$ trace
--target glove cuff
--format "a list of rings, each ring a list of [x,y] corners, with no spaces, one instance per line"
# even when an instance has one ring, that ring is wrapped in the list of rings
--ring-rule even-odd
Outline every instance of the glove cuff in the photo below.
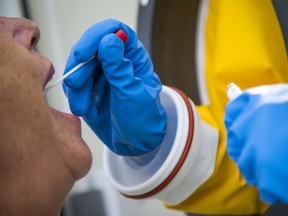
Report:
[[[217,151],[218,135],[216,130],[201,120],[192,101],[180,90],[163,86],[163,90],[160,94],[160,99],[162,104],[166,110],[167,116],[167,127],[165,136],[162,143],[155,153],[154,158],[147,163],[135,163],[135,158],[116,155],[107,148],[104,149],[104,169],[112,185],[121,193],[127,197],[135,199],[156,198],[166,202],[170,205],[176,205],[188,198],[193,192],[211,176],[214,170]]]

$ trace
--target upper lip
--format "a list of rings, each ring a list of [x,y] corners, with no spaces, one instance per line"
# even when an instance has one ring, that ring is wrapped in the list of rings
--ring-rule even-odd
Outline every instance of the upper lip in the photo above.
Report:
[[[52,78],[55,73],[55,69],[53,65],[54,64],[51,64],[49,72],[47,75],[44,85],[44,89],[47,84]]]

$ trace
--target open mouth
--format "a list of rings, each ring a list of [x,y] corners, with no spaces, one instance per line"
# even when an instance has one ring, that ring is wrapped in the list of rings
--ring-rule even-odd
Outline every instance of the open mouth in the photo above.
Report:
[[[79,124],[80,122],[80,121],[79,117],[73,114],[67,113],[62,112],[50,106],[51,113],[55,116],[55,117],[69,120],[71,122],[76,120]],[[51,81],[55,73],[55,69],[53,65],[51,64],[49,72],[46,78],[45,82],[43,86],[44,94],[46,94],[45,89],[47,89],[47,84],[48,86],[49,81]]]

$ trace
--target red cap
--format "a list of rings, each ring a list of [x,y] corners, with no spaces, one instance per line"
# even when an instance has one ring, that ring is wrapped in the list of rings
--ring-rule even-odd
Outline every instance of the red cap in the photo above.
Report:
[[[124,44],[128,39],[128,37],[127,36],[123,30],[120,29],[115,32],[115,33],[123,42]],[[96,58],[98,58],[98,51],[95,55]]]
[[[120,29],[121,30],[118,30],[114,33],[125,43],[128,39],[128,38],[124,31]]]

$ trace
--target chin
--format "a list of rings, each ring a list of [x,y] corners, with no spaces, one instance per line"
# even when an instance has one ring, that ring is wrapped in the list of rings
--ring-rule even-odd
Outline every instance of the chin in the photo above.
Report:
[[[57,145],[66,164],[69,169],[75,180],[77,180],[83,177],[87,174],[91,167],[92,163],[92,155],[90,149],[84,141],[81,136],[81,122],[79,118],[73,114],[69,114],[58,111],[52,108],[49,108],[56,122],[56,127],[57,141],[58,139]]]

